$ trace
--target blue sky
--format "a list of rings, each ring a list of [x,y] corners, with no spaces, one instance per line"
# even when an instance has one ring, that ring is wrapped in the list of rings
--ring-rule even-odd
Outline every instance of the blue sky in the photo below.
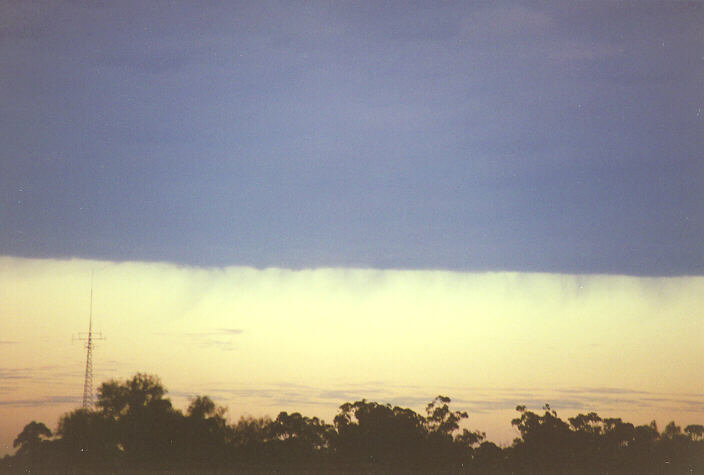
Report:
[[[23,2],[2,0],[0,10],[0,254],[29,257],[75,257],[113,260],[168,261],[188,265],[310,268],[326,266],[661,275],[704,274],[704,195],[704,87],[704,4],[696,2],[417,3],[292,2]]]

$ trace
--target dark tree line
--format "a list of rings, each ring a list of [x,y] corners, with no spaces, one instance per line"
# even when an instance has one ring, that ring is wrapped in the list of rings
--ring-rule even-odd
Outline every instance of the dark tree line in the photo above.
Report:
[[[194,397],[185,412],[174,408],[158,378],[138,373],[130,380],[104,382],[98,390],[98,400],[95,410],[79,409],[61,416],[55,434],[44,423],[29,422],[15,440],[16,453],[0,460],[2,473],[168,471],[209,472],[288,472],[292,471],[365,473],[420,472],[513,473],[522,474],[567,473],[621,474],[632,473],[704,473],[704,425],[690,425],[682,429],[672,421],[661,433],[655,424],[636,426],[616,418],[601,419],[596,413],[580,414],[564,422],[547,404],[540,415],[518,405],[518,417],[511,422],[521,435],[510,446],[500,447],[485,439],[485,433],[460,428],[468,413],[450,410],[450,398],[439,396],[427,405],[424,416],[409,409],[364,400],[343,404],[332,424],[296,413],[281,412],[276,418],[244,418],[230,424],[225,417],[226,409],[218,406],[207,396]]]

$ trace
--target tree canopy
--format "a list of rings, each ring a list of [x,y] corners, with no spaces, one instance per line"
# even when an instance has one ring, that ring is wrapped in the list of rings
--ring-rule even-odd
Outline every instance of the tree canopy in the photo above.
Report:
[[[297,413],[280,412],[275,419],[244,417],[235,422],[227,421],[227,408],[219,406],[208,396],[194,396],[184,412],[174,408],[161,381],[156,376],[139,373],[125,381],[110,380],[100,386],[95,410],[77,409],[62,416],[54,433],[44,423],[33,421],[27,424],[14,441],[16,453],[0,460],[0,473],[18,473],[50,471],[131,471],[186,470],[191,472],[217,470],[254,471],[340,471],[372,473],[387,473],[393,471],[489,473],[688,473],[704,470],[704,426],[692,423],[684,428],[670,421],[660,433],[655,423],[637,426],[617,418],[603,418],[594,412],[574,416],[565,421],[547,403],[539,413],[518,405],[517,416],[511,422],[519,435],[510,446],[500,447],[485,439],[485,433],[467,429],[468,412],[451,409],[451,398],[440,395],[426,405],[424,416],[408,408],[364,400],[343,403],[332,423]]]

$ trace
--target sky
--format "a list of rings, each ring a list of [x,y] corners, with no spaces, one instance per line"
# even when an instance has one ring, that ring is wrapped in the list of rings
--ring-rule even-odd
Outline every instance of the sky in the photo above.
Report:
[[[25,424],[37,418],[54,429],[60,415],[81,405],[85,348],[75,337],[86,330],[90,309],[90,279],[93,272],[93,325],[106,339],[97,341],[94,353],[95,381],[124,380],[139,371],[159,375],[176,407],[185,409],[191,396],[207,395],[228,408],[231,422],[243,415],[275,416],[282,410],[332,420],[340,404],[365,399],[412,408],[420,412],[437,394],[452,397],[455,409],[469,411],[469,429],[485,431],[490,440],[508,445],[519,433],[509,425],[519,403],[537,411],[547,402],[564,418],[595,411],[605,417],[619,417],[641,425],[656,419],[662,429],[671,419],[682,425],[704,422],[704,360],[701,342],[704,335],[704,277],[644,277],[507,272],[475,272],[325,268],[301,270],[241,267],[202,268],[156,263],[2,257],[0,261],[0,352],[0,422],[0,442],[6,450]]]
[[[419,408],[445,387],[486,425],[479,428],[510,442],[511,435],[491,417],[501,415],[507,426],[511,404],[541,399],[560,409],[613,407],[643,419],[697,414],[686,401],[703,400],[701,287],[704,274],[704,34],[704,4],[697,2],[247,2],[109,2],[0,0],[0,365],[0,419],[15,418],[0,438],[0,454],[31,415],[41,415],[49,425],[82,394],[82,351],[69,337],[86,327],[91,270],[95,273],[95,315],[108,337],[96,359],[96,375],[125,378],[138,369],[154,371],[182,402],[193,390],[215,390],[235,413],[298,408],[309,414],[332,414],[340,396],[385,397]],[[185,341],[194,348],[191,381],[173,365]],[[156,345],[138,346],[128,328]],[[646,405],[645,398],[680,402]],[[626,403],[609,406],[616,393]],[[566,361],[580,374],[568,374]]]

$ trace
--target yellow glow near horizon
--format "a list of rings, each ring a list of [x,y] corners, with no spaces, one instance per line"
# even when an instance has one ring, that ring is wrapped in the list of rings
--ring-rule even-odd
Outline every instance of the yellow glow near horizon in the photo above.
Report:
[[[285,270],[232,267],[212,269],[139,262],[115,263],[81,260],[49,260],[0,257],[0,376],[0,420],[12,421],[0,435],[0,453],[4,453],[23,425],[39,415],[56,414],[43,422],[53,428],[60,414],[76,404],[59,398],[80,397],[85,353],[82,345],[71,341],[71,335],[86,330],[89,310],[90,274],[94,271],[94,326],[108,337],[95,348],[96,384],[110,378],[125,378],[140,370],[157,374],[180,402],[188,394],[211,394],[218,403],[229,405],[232,415],[294,410],[329,417],[345,395],[375,400],[429,400],[439,392],[460,400],[455,406],[470,410],[471,427],[487,431],[491,440],[511,441],[509,406],[534,398],[566,401],[565,412],[583,412],[570,403],[601,411],[604,403],[620,416],[667,418],[685,417],[689,423],[701,423],[701,403],[704,392],[704,347],[704,277],[651,278],[512,273],[508,272],[476,273],[347,269]],[[609,395],[618,393],[625,402],[640,396],[638,408]],[[654,395],[665,395],[669,403],[657,405]],[[501,399],[492,410],[491,399]]]

